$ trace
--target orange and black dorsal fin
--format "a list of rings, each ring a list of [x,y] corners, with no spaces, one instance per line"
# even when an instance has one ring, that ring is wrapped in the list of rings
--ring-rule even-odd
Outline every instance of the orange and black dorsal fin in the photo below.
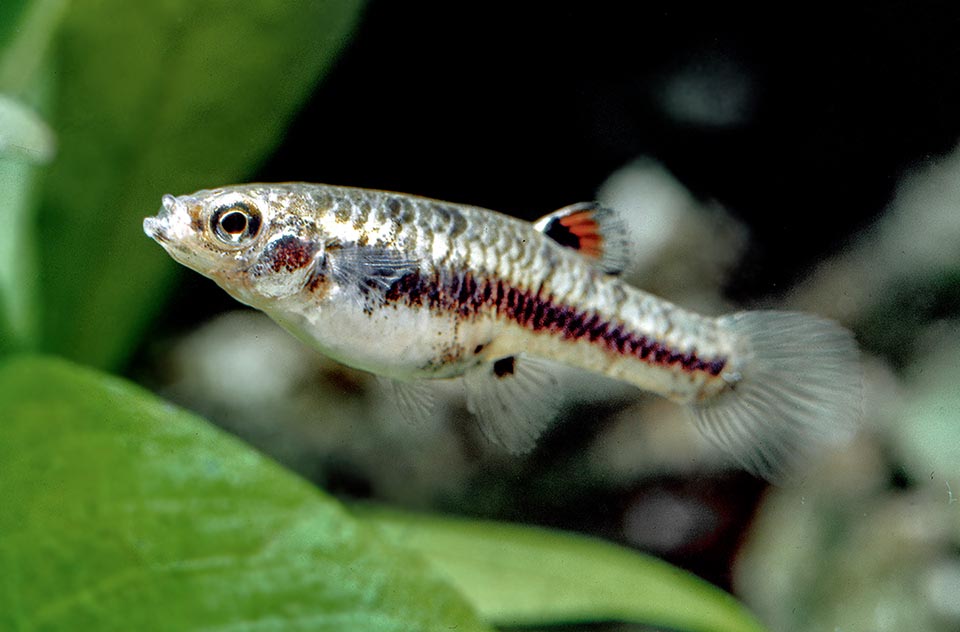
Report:
[[[583,202],[564,207],[543,217],[533,224],[535,228],[562,246],[573,249],[592,261],[605,272],[609,274],[620,274],[628,263],[628,243],[625,226],[615,212],[594,202]]]

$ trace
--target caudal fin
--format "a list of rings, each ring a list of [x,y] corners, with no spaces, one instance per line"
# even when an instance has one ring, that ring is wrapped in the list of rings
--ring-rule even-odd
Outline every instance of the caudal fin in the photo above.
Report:
[[[745,355],[736,380],[720,394],[692,406],[700,430],[752,472],[771,480],[783,480],[820,446],[841,444],[852,436],[860,419],[862,396],[862,373],[857,346],[852,334],[834,322],[806,314],[790,312],[759,311],[738,313],[718,319],[720,324],[743,343]]]

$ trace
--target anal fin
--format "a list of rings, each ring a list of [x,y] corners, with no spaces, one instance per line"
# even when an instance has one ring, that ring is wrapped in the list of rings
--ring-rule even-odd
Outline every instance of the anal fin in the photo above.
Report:
[[[554,391],[556,380],[550,373],[548,364],[542,360],[526,356],[509,356],[490,363],[485,363],[468,370],[464,376],[468,410],[476,416],[481,430],[487,439],[514,454],[521,454],[531,450],[539,437],[558,413],[558,400]]]
[[[564,207],[545,216],[533,224],[535,228],[562,246],[575,250],[587,258],[594,261],[605,273],[618,274],[624,270],[628,262],[629,243],[627,239],[625,226],[615,212],[594,202],[583,202]]]

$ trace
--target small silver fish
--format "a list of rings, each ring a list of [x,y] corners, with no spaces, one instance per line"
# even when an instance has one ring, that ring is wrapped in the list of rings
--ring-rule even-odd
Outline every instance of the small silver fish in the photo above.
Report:
[[[388,378],[400,410],[411,419],[426,415],[431,405],[430,379],[462,378],[469,406],[487,437],[514,452],[528,451],[557,411],[551,380],[542,359],[564,363],[620,379],[690,407],[701,431],[756,474],[778,479],[817,444],[840,442],[852,433],[860,414],[861,369],[853,335],[829,320],[793,312],[742,312],[717,318],[692,313],[629,285],[615,277],[626,261],[627,247],[615,213],[589,202],[565,207],[532,224],[490,210],[397,193],[305,183],[235,185],[178,197],[164,195],[158,216],[144,219],[144,230],[176,260],[210,278],[238,300],[263,311],[297,337],[339,362]]]

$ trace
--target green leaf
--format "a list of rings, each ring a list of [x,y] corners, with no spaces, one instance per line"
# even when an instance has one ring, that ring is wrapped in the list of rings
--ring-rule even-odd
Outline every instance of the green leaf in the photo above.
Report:
[[[536,528],[405,513],[363,506],[353,508],[354,514],[379,528],[391,540],[421,553],[466,596],[483,619],[498,625],[530,625],[617,620],[701,632],[756,632],[764,630],[752,615],[732,597],[708,583],[662,561],[599,540]]]
[[[463,600],[415,555],[381,540],[374,531],[355,521],[340,505],[259,454],[196,417],[167,404],[129,383],[58,360],[21,356],[0,363],[0,488],[4,492],[0,519],[0,630],[355,630],[374,631],[439,630],[485,631]]]
[[[69,6],[58,43],[60,88],[55,128],[59,135],[60,151],[47,184],[42,216],[43,269],[46,294],[45,348],[101,367],[121,364],[162,302],[175,264],[142,233],[142,217],[155,213],[163,193],[181,193],[243,180],[275,145],[285,127],[344,44],[362,8],[362,0],[310,0],[234,2],[230,0],[74,0]]]

